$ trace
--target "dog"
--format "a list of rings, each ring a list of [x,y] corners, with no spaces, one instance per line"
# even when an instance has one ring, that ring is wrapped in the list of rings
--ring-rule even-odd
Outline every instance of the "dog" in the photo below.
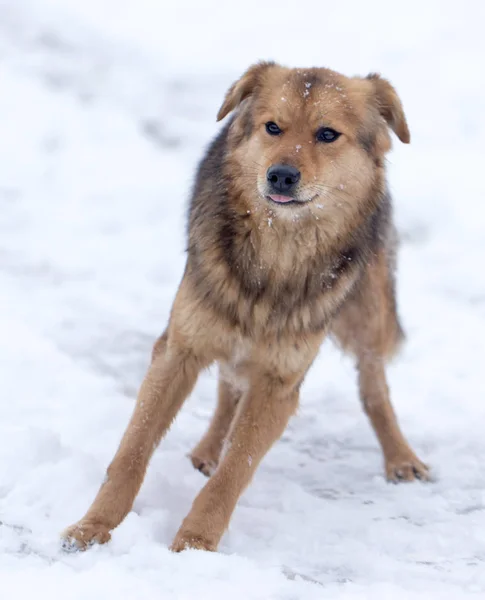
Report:
[[[213,141],[199,165],[189,209],[187,261],[165,332],[155,343],[151,364],[141,387],[134,412],[100,490],[84,518],[64,532],[65,543],[83,550],[93,542],[104,543],[131,509],[152,454],[195,385],[199,372],[215,362],[219,365],[218,405],[208,431],[191,456],[194,466],[210,476],[180,528],[170,549],[177,552],[189,548],[215,551],[240,497],[267,451],[281,435],[298,405],[300,387],[325,337],[331,336],[356,359],[361,400],[382,448],[388,480],[427,480],[430,472],[404,439],[390,401],[385,371],[385,361],[394,355],[404,337],[396,310],[395,285],[396,236],[385,170],[385,155],[391,148],[390,128],[404,144],[411,140],[401,101],[391,84],[376,73],[363,77],[347,77],[325,68],[290,69],[268,61],[251,66],[228,90],[216,120],[232,115]]]

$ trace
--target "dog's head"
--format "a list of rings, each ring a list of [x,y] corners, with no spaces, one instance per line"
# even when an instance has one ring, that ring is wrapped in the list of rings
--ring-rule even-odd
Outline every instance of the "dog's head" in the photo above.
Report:
[[[410,135],[401,103],[394,89],[389,82],[375,74],[362,78],[349,78],[324,68],[290,69],[271,63],[260,63],[251,67],[228,91],[218,114],[218,121],[237,108],[230,132],[231,153],[234,181],[240,181],[245,191],[254,192],[255,199],[273,206],[292,207],[337,205],[352,198],[361,198],[375,187],[377,177],[383,178],[383,157],[391,147],[389,127],[403,143],[409,143]]]

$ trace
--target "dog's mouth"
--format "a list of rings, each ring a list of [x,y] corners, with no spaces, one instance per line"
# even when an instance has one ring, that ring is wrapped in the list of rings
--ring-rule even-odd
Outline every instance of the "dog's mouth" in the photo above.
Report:
[[[290,196],[272,194],[270,195],[266,195],[266,198],[272,202],[277,204],[289,206],[293,205],[300,205],[308,203],[315,199],[318,196],[316,195],[308,199],[303,199],[297,198]]]

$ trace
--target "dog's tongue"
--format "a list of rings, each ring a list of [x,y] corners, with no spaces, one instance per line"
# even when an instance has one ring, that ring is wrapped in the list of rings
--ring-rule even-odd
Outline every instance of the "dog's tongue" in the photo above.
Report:
[[[293,198],[288,196],[278,195],[272,195],[268,196],[275,202],[280,203],[287,203],[293,201]]]

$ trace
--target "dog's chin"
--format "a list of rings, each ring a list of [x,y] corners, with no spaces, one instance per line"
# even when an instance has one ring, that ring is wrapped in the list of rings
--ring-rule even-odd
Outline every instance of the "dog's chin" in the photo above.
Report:
[[[268,200],[273,204],[284,206],[301,206],[307,204],[313,200],[317,196],[307,199],[303,199],[295,197],[283,195],[272,194],[268,194],[264,197]]]

